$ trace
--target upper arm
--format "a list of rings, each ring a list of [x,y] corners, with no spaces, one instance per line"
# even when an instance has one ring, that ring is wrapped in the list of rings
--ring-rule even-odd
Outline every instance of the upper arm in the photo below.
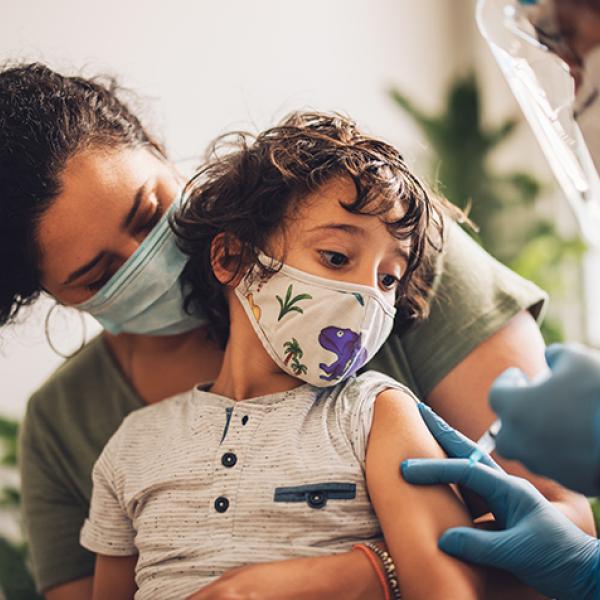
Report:
[[[427,403],[450,424],[472,439],[478,439],[495,418],[487,400],[488,393],[495,378],[509,367],[519,367],[531,378],[547,369],[544,357],[544,341],[535,321],[528,311],[521,311],[507,322],[504,326],[479,344],[436,385],[426,398]]]
[[[91,600],[92,596],[93,577],[87,577],[56,586],[46,591],[44,595],[46,600]]]
[[[547,368],[544,357],[544,342],[534,318],[526,311],[522,311],[515,316],[503,327],[480,344],[436,385],[426,399],[427,403],[452,426],[474,440],[478,439],[494,420],[495,416],[488,403],[488,393],[495,378],[508,367],[518,367],[531,377]],[[518,462],[505,460],[495,455],[496,460],[510,473],[528,479],[550,500],[561,504],[563,511],[581,528],[592,535],[596,533],[589,504],[584,497],[566,489],[555,482],[532,474]]]
[[[21,506],[29,552],[36,584],[39,589],[55,593],[66,584],[65,600],[89,598],[84,591],[86,586],[82,582],[93,575],[95,556],[79,545],[79,532],[87,513],[88,505],[64,479],[59,467],[61,462],[56,460],[47,432],[40,431],[44,423],[36,421],[36,415],[29,412],[21,432],[19,452],[19,465],[21,480]],[[64,596],[49,596],[60,600]]]
[[[412,486],[399,477],[399,465],[402,460],[413,457],[442,457],[443,453],[430,434],[422,421],[413,399],[398,390],[387,390],[377,397],[366,457],[366,475],[369,494],[382,527],[387,545],[394,559],[401,589],[407,598],[442,598],[439,590],[444,590],[448,598],[475,598],[480,596],[483,586],[481,575],[479,571],[441,552],[437,546],[438,538],[449,526],[470,525],[470,519],[464,505],[450,486]],[[427,564],[427,578],[423,577],[423,566]]]
[[[137,589],[135,581],[135,568],[137,561],[137,555],[123,556],[110,556],[98,554],[96,562],[96,568],[93,587],[93,600],[131,600],[134,596]]]

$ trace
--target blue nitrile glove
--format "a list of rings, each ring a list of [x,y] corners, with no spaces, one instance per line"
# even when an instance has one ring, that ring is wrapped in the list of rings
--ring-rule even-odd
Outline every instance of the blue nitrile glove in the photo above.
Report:
[[[533,472],[555,479],[567,487],[589,495],[600,494],[600,359],[581,346],[571,345],[553,345],[546,349],[546,357],[550,370],[544,378],[528,382],[524,374],[517,369],[509,369],[494,382],[490,392],[490,404],[503,423],[496,439],[496,450],[502,457],[518,460]]]
[[[564,600],[590,600],[600,598],[600,541],[585,534],[547,501],[529,481],[506,474],[487,454],[479,463],[471,463],[468,458],[477,445],[454,430],[424,405],[420,404],[419,409],[430,431],[448,454],[458,458],[444,459],[414,459],[403,461],[401,468],[405,480],[419,484],[458,483],[485,498],[503,531],[487,531],[466,527],[448,529],[439,540],[439,547],[447,553],[468,562],[495,567],[511,572],[526,584],[546,595]]]

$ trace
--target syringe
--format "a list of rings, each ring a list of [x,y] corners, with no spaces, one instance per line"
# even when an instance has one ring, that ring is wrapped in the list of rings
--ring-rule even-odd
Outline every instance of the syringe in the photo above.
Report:
[[[489,454],[496,448],[496,438],[501,428],[502,424],[500,419],[496,419],[490,426],[487,431],[483,434],[477,442],[477,448],[473,450],[469,458],[470,464],[474,464],[480,460],[485,454]],[[551,372],[549,368],[545,368],[540,374],[530,380],[520,370],[514,369],[509,380],[504,379],[516,387],[525,387],[531,385],[538,385],[550,376]]]
[[[496,437],[501,427],[501,423],[500,419],[496,419],[491,425],[485,433],[480,438],[477,442],[477,448],[473,451],[469,457],[469,462],[471,465],[477,462],[486,454],[490,454],[495,449],[496,443]]]

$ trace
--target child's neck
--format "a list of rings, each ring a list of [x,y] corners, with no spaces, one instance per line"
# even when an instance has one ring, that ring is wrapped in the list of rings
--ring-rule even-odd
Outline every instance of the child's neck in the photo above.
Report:
[[[289,390],[301,385],[302,381],[282,371],[267,353],[252,327],[237,298],[233,297],[229,300],[230,318],[230,334],[225,351],[221,369],[210,391],[217,394],[237,400],[241,400]]]

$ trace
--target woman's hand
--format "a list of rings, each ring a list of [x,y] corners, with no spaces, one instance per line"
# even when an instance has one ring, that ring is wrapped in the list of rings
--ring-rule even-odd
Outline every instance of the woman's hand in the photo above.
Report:
[[[313,558],[303,558],[244,566],[230,570],[215,581],[190,596],[187,600],[316,600],[322,599],[365,600],[383,599],[383,593],[377,577],[365,556],[359,550],[340,554]]]

